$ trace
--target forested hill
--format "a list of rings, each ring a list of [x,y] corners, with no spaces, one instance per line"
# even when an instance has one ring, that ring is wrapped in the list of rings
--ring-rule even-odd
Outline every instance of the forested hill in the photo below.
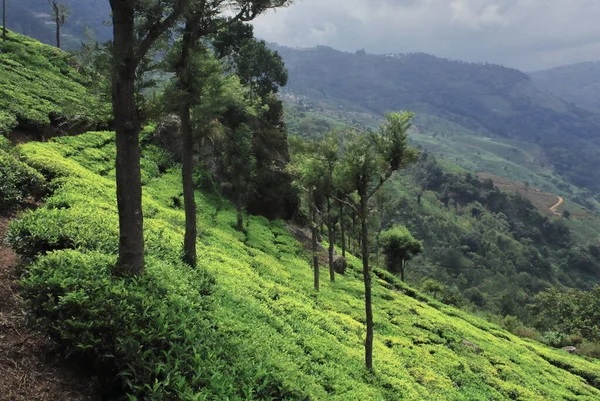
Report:
[[[594,112],[600,112],[600,62],[586,62],[535,72],[530,74],[535,84],[541,88],[544,88],[566,100],[573,103],[578,106]]]
[[[299,50],[273,45],[275,49],[281,54],[289,70],[288,90],[297,95],[305,96],[312,102],[331,104],[353,110],[381,114],[392,110],[409,109],[422,116],[427,115],[436,117],[438,124],[434,125],[423,119],[419,122],[422,128],[440,130],[439,119],[480,135],[522,140],[540,145],[557,172],[576,184],[597,190],[600,177],[600,125],[597,115],[568,103],[548,91],[539,89],[528,75],[517,70],[489,64],[474,64],[443,59],[421,53],[401,55],[370,55],[363,52],[345,53],[323,46]]]

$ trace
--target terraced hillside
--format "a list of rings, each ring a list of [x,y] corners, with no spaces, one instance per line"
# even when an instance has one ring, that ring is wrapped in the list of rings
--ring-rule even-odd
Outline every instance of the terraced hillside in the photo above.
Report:
[[[79,73],[74,62],[68,54],[48,45],[44,45],[34,39],[8,31],[7,41],[0,41],[0,134],[8,134],[14,131],[26,132],[31,136],[41,136],[60,130],[80,130],[105,124],[109,118],[110,108],[109,104],[101,101],[89,90],[90,79]]]
[[[135,280],[112,278],[117,248],[117,219],[114,184],[114,144],[111,132],[92,132],[76,137],[58,138],[48,143],[29,143],[19,147],[25,162],[42,172],[54,190],[41,209],[25,213],[11,228],[10,239],[16,250],[33,261],[23,281],[24,295],[52,333],[69,349],[99,362],[120,381],[110,383],[139,399],[224,400],[252,399],[345,400],[597,400],[600,396],[600,363],[516,337],[485,321],[422,296],[383,271],[377,271],[374,289],[375,321],[375,374],[365,372],[363,366],[363,289],[357,260],[350,257],[351,269],[334,283],[327,282],[327,270],[322,271],[322,291],[317,294],[312,291],[312,271],[302,247],[290,235],[282,222],[249,216],[246,234],[236,231],[236,210],[226,201],[198,192],[199,216],[199,267],[194,270],[180,262],[184,215],[181,209],[180,170],[158,149],[148,145],[144,151],[144,205],[148,262],[146,276]],[[144,136],[149,139],[153,132],[148,128]]]

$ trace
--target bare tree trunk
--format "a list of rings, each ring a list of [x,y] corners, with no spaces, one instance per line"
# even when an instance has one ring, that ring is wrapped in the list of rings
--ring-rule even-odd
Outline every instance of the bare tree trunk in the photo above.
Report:
[[[314,281],[314,287],[317,292],[320,288],[319,275],[319,264],[317,251],[318,249],[317,233],[316,212],[316,208],[314,204],[314,196],[312,188],[309,191],[309,211],[311,223],[312,249],[313,259]]]
[[[182,50],[180,64],[177,70],[179,84],[184,94],[184,99],[180,109],[181,128],[183,144],[182,151],[182,176],[184,200],[185,218],[184,257],[184,261],[191,266],[196,266],[197,259],[196,242],[197,234],[196,207],[193,180],[194,163],[193,156],[194,142],[190,111],[191,107],[189,99],[188,71],[190,54],[193,39],[191,32],[192,27],[186,24],[182,41]]]
[[[405,275],[404,271],[405,267],[405,261],[403,260],[400,261],[400,265],[401,281],[404,282],[405,282]]]
[[[135,37],[134,32],[134,13],[133,2],[111,0],[114,40],[113,44],[114,56],[112,83],[112,102],[116,135],[116,179],[120,237],[119,246],[119,255],[116,273],[126,275],[142,274],[144,267],[144,246],[141,179],[139,135],[141,129],[138,111],[135,99],[135,76],[137,65],[134,50]]]
[[[182,176],[185,216],[184,254],[183,258],[186,263],[193,267],[196,266],[197,259],[196,242],[197,235],[196,206],[193,179],[194,164],[193,157],[193,131],[191,123],[190,106],[186,100],[180,110],[181,127],[183,143],[182,166]]]
[[[330,281],[333,282],[335,281],[335,273],[333,263],[334,255],[335,233],[333,223],[334,225],[334,220],[332,214],[333,213],[332,209],[331,200],[327,198],[327,217],[328,221],[327,223],[328,235],[329,249],[328,247],[329,265]]]
[[[371,273],[369,265],[368,232],[368,199],[366,195],[362,194],[360,203],[361,235],[363,270],[363,275],[365,290],[366,333],[365,346],[365,365],[368,370],[373,370],[373,346],[374,332],[373,321],[371,283]]]
[[[59,15],[58,11],[54,11],[56,12],[56,38],[57,48],[60,49],[61,47],[61,43],[60,24]]]
[[[345,228],[343,212],[343,205],[340,201],[339,210],[340,229],[341,233],[341,243],[342,257],[346,258],[346,243]]]
[[[3,41],[6,41],[7,34],[6,21],[6,9],[7,11],[6,2],[8,0],[3,0],[3,16],[2,23],[3,27],[2,34]]]
[[[241,190],[237,197],[236,202],[237,222],[237,230],[241,232],[243,232],[243,219],[242,206],[243,204]]]

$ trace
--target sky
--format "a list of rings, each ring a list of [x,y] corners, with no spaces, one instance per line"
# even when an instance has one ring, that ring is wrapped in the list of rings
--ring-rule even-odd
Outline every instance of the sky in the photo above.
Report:
[[[256,35],[270,42],[293,47],[308,47],[324,45],[345,51],[365,50],[369,53],[392,53],[423,52],[442,57],[467,61],[496,63],[530,72],[579,62],[600,60],[600,0],[296,0],[289,8],[272,11],[258,18],[254,23]]]

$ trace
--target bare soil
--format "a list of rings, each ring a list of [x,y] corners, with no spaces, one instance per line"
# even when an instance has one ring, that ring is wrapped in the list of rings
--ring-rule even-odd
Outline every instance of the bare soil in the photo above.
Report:
[[[69,365],[50,338],[33,328],[27,323],[28,317],[18,293],[17,283],[20,273],[19,257],[6,245],[5,238],[9,222],[15,217],[15,213],[0,213],[0,401],[100,401],[98,390],[94,380],[82,373],[85,369]]]

